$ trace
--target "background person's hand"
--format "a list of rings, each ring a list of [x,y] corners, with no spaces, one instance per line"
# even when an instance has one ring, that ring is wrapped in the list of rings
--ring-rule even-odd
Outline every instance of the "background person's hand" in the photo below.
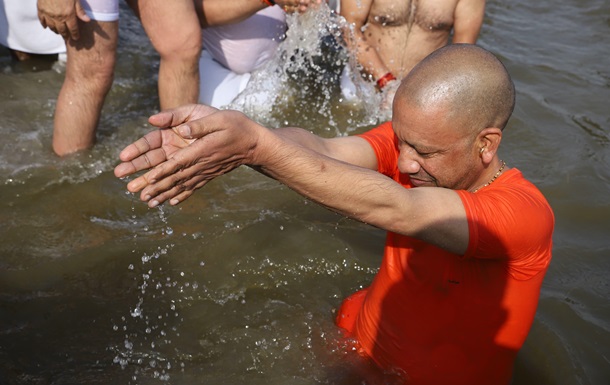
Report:
[[[38,17],[43,27],[47,28],[60,35],[66,40],[78,40],[80,36],[78,25],[78,19],[88,23],[91,20],[84,10],[79,0],[37,0]]]
[[[302,13],[307,11],[308,7],[312,6],[316,6],[320,4],[322,0],[275,0],[276,5],[280,6],[286,13],[292,13],[297,12]]]

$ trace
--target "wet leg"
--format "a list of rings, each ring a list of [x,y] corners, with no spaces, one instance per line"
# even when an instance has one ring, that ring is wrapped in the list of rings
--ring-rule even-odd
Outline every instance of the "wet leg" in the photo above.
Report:
[[[61,156],[92,147],[95,141],[95,133],[105,98],[112,85],[118,36],[118,22],[99,22],[93,20],[87,23],[79,21],[80,37],[78,41],[70,40],[66,42],[67,56],[65,79],[59,94],[55,111],[53,141],[53,148],[56,153]]]
[[[199,61],[202,46],[201,37],[201,30],[193,0],[128,0],[129,4],[141,21],[144,28],[160,58],[158,87],[161,110],[197,102],[199,93]]]

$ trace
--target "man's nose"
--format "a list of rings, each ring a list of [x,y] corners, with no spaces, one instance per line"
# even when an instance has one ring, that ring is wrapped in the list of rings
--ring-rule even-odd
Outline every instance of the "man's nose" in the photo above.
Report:
[[[401,149],[398,161],[398,167],[400,172],[404,174],[415,174],[420,170],[421,166],[417,159],[417,155],[415,151],[411,148],[405,148]]]

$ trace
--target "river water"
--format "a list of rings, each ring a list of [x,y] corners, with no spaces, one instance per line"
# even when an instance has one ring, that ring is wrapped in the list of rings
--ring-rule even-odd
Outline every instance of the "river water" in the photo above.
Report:
[[[120,149],[149,130],[145,118],[157,110],[156,84],[157,58],[135,18],[122,6],[119,53],[115,82],[104,108],[95,149],[60,160],[51,151],[52,114],[63,76],[62,68],[48,61],[12,63],[6,49],[0,48],[0,384],[360,384],[358,371],[375,372],[345,346],[333,322],[334,311],[345,296],[369,283],[379,265],[384,236],[380,230],[332,214],[246,167],[216,180],[180,206],[150,209],[125,190],[125,182],[112,174]],[[555,210],[554,256],[543,287],[535,322],[515,365],[515,385],[610,384],[610,4],[604,0],[563,0],[544,2],[489,0],[479,43],[499,56],[513,76],[518,92],[517,108],[504,137],[501,156],[539,186]],[[362,131],[374,124],[377,114],[340,103],[333,63],[322,78],[310,74],[320,72],[313,62],[294,72],[297,79],[285,83],[284,97],[271,112],[252,117],[272,125],[300,125],[322,135],[342,135]],[[316,30],[304,29],[302,35],[317,37]]]

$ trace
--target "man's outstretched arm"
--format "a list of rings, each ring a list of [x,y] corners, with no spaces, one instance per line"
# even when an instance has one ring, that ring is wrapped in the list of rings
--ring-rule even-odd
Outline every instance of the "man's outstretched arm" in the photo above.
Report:
[[[265,128],[236,111],[215,111],[196,106],[151,117],[151,123],[173,128],[156,131],[153,137],[142,139],[127,147],[120,155],[122,162],[114,171],[119,178],[141,170],[153,168],[127,185],[131,192],[141,191],[141,199],[153,207],[166,201],[176,204],[186,199],[209,181],[242,165],[248,165],[277,180],[304,196],[340,214],[384,229],[419,238],[457,253],[465,252],[468,238],[468,232],[464,209],[455,191],[438,188],[406,189],[391,179],[366,167],[376,164],[373,151],[366,140],[357,137],[320,140],[298,129],[272,130]],[[357,160],[357,165],[347,163],[346,159]],[[199,116],[200,111],[205,116],[192,120],[188,119]],[[178,136],[194,142],[179,141]]]
[[[189,105],[155,114],[149,118],[149,122],[160,129],[149,133],[125,148],[120,154],[120,158],[123,162],[115,168],[115,175],[119,177],[127,176],[145,170],[149,171],[127,184],[131,192],[137,192],[172,173],[174,169],[170,168],[160,177],[160,169],[178,161],[184,164],[196,163],[199,158],[194,149],[185,149],[190,145],[197,147],[200,143],[194,143],[197,139],[207,141],[228,135],[235,135],[237,139],[232,139],[230,151],[237,153],[245,149],[238,147],[239,143],[257,139],[246,127],[260,126],[237,111],[222,112],[206,105]],[[369,144],[361,138],[355,137],[322,138],[306,130],[295,127],[287,127],[272,130],[275,134],[287,141],[310,149],[315,152],[345,162],[376,170],[377,164],[375,155]],[[159,197],[154,204],[162,203],[169,198]],[[177,204],[184,199],[172,199],[169,204]],[[205,130],[215,124],[222,128],[217,130],[213,129]],[[257,167],[253,164],[245,162],[236,165],[232,168],[245,164]],[[217,151],[210,147],[209,152]],[[142,198],[149,194],[142,193]],[[188,185],[194,185],[191,180]],[[179,156],[180,160],[173,158]],[[179,152],[182,148],[186,151]]]

